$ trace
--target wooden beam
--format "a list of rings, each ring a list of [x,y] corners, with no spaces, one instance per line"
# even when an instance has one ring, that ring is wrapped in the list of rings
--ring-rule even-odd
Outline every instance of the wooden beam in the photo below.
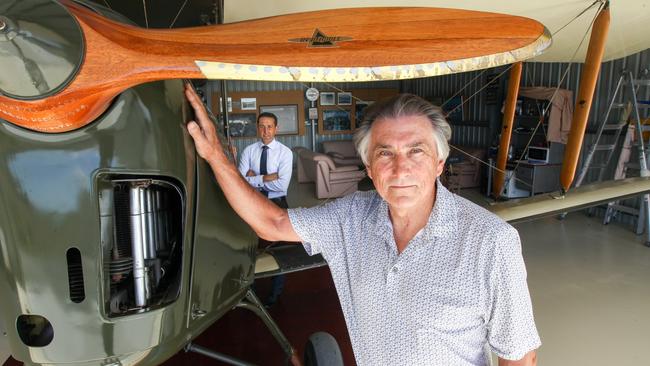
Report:
[[[498,199],[502,193],[505,177],[505,171],[508,155],[510,143],[519,88],[522,70],[522,62],[518,62],[513,64],[511,69],[508,84],[508,92],[504,109],[504,113],[498,154],[496,164],[496,169],[494,170],[493,191],[493,196]]]
[[[562,188],[565,192],[569,190],[574,178],[582,144],[588,120],[589,113],[601,65],[610,22],[609,2],[608,1],[597,17],[593,26],[584,66],[582,71],[580,84],[577,101],[574,111],[570,133],[566,147],[560,179]]]

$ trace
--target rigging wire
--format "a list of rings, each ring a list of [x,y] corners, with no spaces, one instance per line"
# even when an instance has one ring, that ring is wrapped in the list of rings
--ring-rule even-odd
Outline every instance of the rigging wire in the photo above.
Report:
[[[170,30],[173,27],[179,16],[185,7],[188,1],[189,0],[185,0],[183,4],[181,6],[176,15],[169,26]]]
[[[468,102],[472,99],[482,91],[501,77],[504,73],[508,71],[512,68],[512,64],[506,67],[502,72],[498,74],[495,78],[475,92],[467,98],[460,104],[446,113],[444,118],[446,118],[454,112],[459,108]],[[442,104],[444,105],[456,96],[459,93],[457,93],[449,99],[444,103]],[[469,84],[468,82],[461,90],[465,89]]]
[[[457,96],[472,83],[484,74],[488,69],[483,69],[480,73],[467,83],[460,89],[443,103],[439,106],[442,108],[449,102],[455,98]],[[497,77],[490,81],[486,86],[491,84],[497,80],[498,80],[498,75]],[[456,108],[452,110],[453,112]]]
[[[554,32],[552,33],[552,37],[553,36],[562,30],[588,11],[597,4],[600,3],[600,8],[598,12],[596,13],[598,14],[600,10],[604,5],[605,1],[601,0],[595,0],[591,5],[586,8],[567,23],[563,26],[558,29]]]
[[[146,0],[142,0],[143,8],[144,12],[145,24],[147,29],[149,28],[148,19],[146,3]]]
[[[586,31],[582,39],[571,58],[571,60],[569,63],[569,68],[571,64],[584,41],[596,18],[604,6],[604,0],[596,0],[586,8],[577,15],[570,20],[564,25],[557,30],[552,33],[553,36],[565,28],[584,14],[590,9],[597,4],[601,4],[600,7]],[[460,104],[455,109],[459,108],[470,101],[477,93],[474,93],[473,95],[466,99]],[[558,86],[561,85],[564,79],[568,73],[568,68],[563,76],[561,81]],[[494,79],[498,79],[503,73],[502,73]],[[467,87],[467,84],[461,89],[461,90]],[[509,70],[512,66],[511,65],[507,67]]]

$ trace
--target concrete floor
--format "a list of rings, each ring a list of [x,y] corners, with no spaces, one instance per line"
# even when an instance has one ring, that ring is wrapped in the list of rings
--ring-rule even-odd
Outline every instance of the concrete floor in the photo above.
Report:
[[[522,239],[524,257],[528,271],[528,281],[537,324],[543,344],[538,353],[540,365],[650,365],[650,250],[642,244],[642,238],[635,235],[631,229],[615,224],[602,226],[600,219],[588,217],[581,213],[573,213],[561,222],[551,218],[516,225]]]
[[[515,225],[520,233],[536,321],[543,345],[538,351],[539,365],[650,365],[650,249],[642,245],[642,237],[634,235],[632,228],[617,224],[601,225],[600,220],[579,212],[570,214],[563,222],[550,218]],[[314,185],[292,183],[289,195],[289,203],[292,207],[318,204],[324,202],[313,198]],[[283,304],[273,312],[281,326],[292,328],[302,324],[294,321],[287,323],[281,319],[284,313],[293,317],[295,313],[288,293]],[[212,365],[216,363],[200,358],[193,358],[186,361],[171,359],[169,365],[185,365],[203,363]],[[485,205],[485,200],[476,192],[467,190],[459,193]],[[239,346],[244,354],[256,353],[255,344],[245,342]],[[214,325],[220,327],[219,333],[228,333],[228,325],[221,320]],[[239,318],[230,321],[232,329],[243,326]],[[335,296],[330,288],[318,290]],[[4,349],[0,336],[0,357]],[[15,361],[8,361],[6,365],[17,365]],[[370,183],[364,182],[362,186],[368,189]],[[302,289],[300,296],[304,297],[306,289]],[[349,342],[343,335],[342,342]],[[317,309],[311,308],[312,315]]]

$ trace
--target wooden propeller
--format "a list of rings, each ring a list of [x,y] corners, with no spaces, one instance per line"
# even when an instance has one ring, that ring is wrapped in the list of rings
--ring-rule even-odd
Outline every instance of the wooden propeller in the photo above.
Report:
[[[501,14],[438,8],[362,8],[329,10],[286,15],[223,25],[167,30],[149,30],[113,22],[72,1],[62,0],[63,4],[78,21],[85,41],[85,52],[82,63],[75,77],[55,94],[35,100],[24,100],[0,95],[0,118],[29,129],[50,133],[71,131],[87,124],[104,112],[112,99],[127,88],[154,80],[189,78],[266,80],[315,82],[360,81],[399,79],[432,76],[492,67],[526,59],[541,53],[550,43],[550,37],[544,26],[531,19]]]

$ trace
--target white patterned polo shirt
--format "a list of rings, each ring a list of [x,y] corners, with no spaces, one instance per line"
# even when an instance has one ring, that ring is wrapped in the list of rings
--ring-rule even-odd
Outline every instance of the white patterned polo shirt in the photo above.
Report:
[[[288,210],[291,222],[309,255],[321,253],[328,262],[340,301],[358,365],[489,365],[489,349],[504,359],[517,360],[541,345],[534,321],[519,237],[517,230],[493,214],[463,198],[453,194],[437,182],[437,197],[427,225],[411,241],[402,253],[398,254],[386,203],[375,191],[358,192],[321,206]]]

